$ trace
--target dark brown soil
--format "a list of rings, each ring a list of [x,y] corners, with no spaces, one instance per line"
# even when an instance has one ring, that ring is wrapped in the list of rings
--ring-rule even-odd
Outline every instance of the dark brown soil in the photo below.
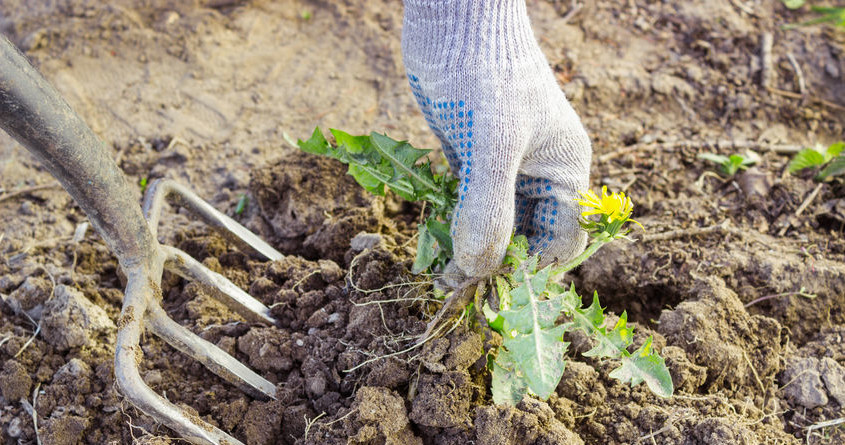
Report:
[[[589,341],[575,334],[563,380],[547,402],[528,397],[515,407],[492,404],[485,352],[488,341],[472,320],[459,323],[448,335],[411,349],[440,305],[426,280],[410,275],[419,207],[364,193],[337,163],[300,153],[284,141],[286,134],[306,138],[316,124],[356,132],[383,131],[421,146],[436,147],[405,83],[399,48],[401,4],[398,0],[356,1],[121,0],[117,2],[12,0],[0,2],[0,29],[20,45],[108,145],[130,179],[166,177],[180,180],[281,250],[287,257],[274,263],[253,260],[183,212],[169,212],[161,228],[161,241],[181,248],[271,307],[277,326],[250,325],[196,286],[168,273],[163,282],[165,310],[181,324],[243,361],[278,387],[278,401],[256,401],[153,336],[142,338],[141,377],[160,395],[249,444],[801,444],[845,443],[842,425],[808,431],[812,425],[845,417],[845,186],[835,181],[817,185],[810,177],[787,174],[788,155],[771,149],[834,142],[845,135],[845,32],[822,26],[786,31],[779,26],[810,17],[786,10],[779,1],[631,2],[593,1],[569,17],[570,2],[527,1],[537,36],[564,89],[585,122],[594,143],[593,186],[627,191],[636,202],[635,216],[647,229],[602,250],[571,276],[583,296],[596,290],[611,314],[627,310],[638,345],[650,335],[670,369],[677,395],[661,400],[642,386],[631,388],[607,377],[616,364],[583,357]],[[124,284],[116,262],[97,235],[72,236],[86,218],[61,188],[46,188],[9,198],[6,193],[53,181],[24,150],[2,134],[0,145],[0,436],[5,444],[177,444],[172,432],[133,408],[116,390],[112,365],[117,321]],[[702,152],[735,153],[749,147],[763,156],[759,166],[726,180],[695,155]],[[772,89],[761,88],[761,35],[774,33]],[[792,55],[808,87],[802,100]],[[250,198],[244,213],[234,214],[240,195]]]

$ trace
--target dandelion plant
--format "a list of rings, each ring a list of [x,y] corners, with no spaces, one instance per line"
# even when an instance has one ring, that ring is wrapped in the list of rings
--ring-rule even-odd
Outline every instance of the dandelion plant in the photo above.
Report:
[[[609,193],[603,187],[601,197],[590,191],[583,191],[578,202],[587,209],[582,213],[581,226],[590,234],[591,242],[584,252],[565,264],[539,267],[540,255],[529,255],[527,239],[523,236],[515,236],[508,248],[501,273],[487,279],[498,296],[498,308],[485,304],[482,310],[490,328],[502,336],[502,346],[491,353],[492,395],[495,402],[515,404],[526,395],[533,395],[545,400],[553,393],[563,374],[568,344],[564,339],[567,332],[579,329],[594,339],[595,345],[585,356],[619,360],[619,365],[609,376],[633,385],[645,382],[650,390],[659,396],[670,397],[674,389],[665,361],[653,350],[651,337],[634,351],[628,351],[633,343],[633,330],[627,324],[627,314],[623,312],[615,326],[608,326],[596,293],[587,307],[571,284],[568,288],[557,282],[565,273],[575,268],[609,242],[628,236],[628,223],[640,224],[631,218],[634,203],[623,193]],[[404,141],[398,141],[377,133],[361,136],[353,136],[338,130],[330,130],[337,144],[330,144],[318,127],[309,139],[297,142],[302,151],[334,158],[348,165],[348,172],[363,187],[374,194],[384,195],[388,189],[408,201],[423,201],[427,207],[427,214],[418,227],[418,247],[412,273],[441,270],[452,257],[452,242],[449,234],[450,220],[457,199],[456,178],[449,173],[435,174],[427,157],[431,150],[416,149]]]

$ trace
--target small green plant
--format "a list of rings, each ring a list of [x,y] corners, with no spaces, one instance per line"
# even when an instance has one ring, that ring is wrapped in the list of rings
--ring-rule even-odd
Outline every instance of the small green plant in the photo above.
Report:
[[[623,313],[612,328],[605,326],[606,319],[596,293],[590,306],[584,307],[573,286],[567,288],[556,282],[564,273],[576,267],[606,244],[627,235],[626,223],[631,223],[632,201],[623,194],[608,194],[605,187],[600,197],[591,191],[582,192],[581,204],[588,208],[582,214],[582,226],[593,239],[583,254],[563,265],[539,268],[540,257],[528,255],[528,242],[524,236],[516,236],[508,247],[502,272],[490,278],[478,289],[494,289],[498,297],[498,307],[494,309],[486,302],[481,309],[490,328],[502,335],[503,345],[491,352],[492,392],[495,403],[516,403],[529,393],[546,400],[556,388],[563,374],[568,343],[564,341],[565,333],[580,329],[594,339],[596,346],[585,354],[590,357],[619,359],[621,364],[609,375],[632,386],[644,382],[657,395],[667,397],[673,394],[673,384],[664,360],[653,351],[651,337],[632,353],[627,350],[633,344],[633,331],[627,324],[627,314]],[[424,201],[429,208],[425,221],[419,225],[418,249],[413,273],[441,269],[452,256],[452,243],[449,234],[449,220],[457,198],[456,187],[457,181],[450,173],[436,174],[427,158],[429,150],[416,149],[407,143],[376,133],[364,136],[353,136],[338,130],[331,130],[337,145],[330,144],[318,127],[307,141],[298,141],[299,147],[306,152],[332,157],[348,165],[348,171],[364,189],[383,196],[388,188],[408,201]],[[476,311],[480,305],[469,305]]]
[[[247,204],[248,206],[249,199],[247,195],[245,194],[241,194],[236,205],[235,212],[236,215],[240,215],[245,211]]]
[[[749,167],[759,162],[760,158],[755,152],[749,150],[744,154],[734,154],[727,156],[711,153],[701,153],[697,155],[698,158],[715,163],[719,167],[719,172],[726,177],[732,177],[740,170],[745,170]]]
[[[832,23],[836,26],[845,28],[845,7],[833,7],[811,6],[810,10],[821,15],[820,16],[804,22],[796,24],[789,24],[782,27],[785,29],[791,29],[803,26],[808,26],[823,23]],[[787,8],[795,10],[801,8],[806,2],[806,0],[781,0]]]
[[[145,192],[148,185],[148,179],[147,177],[143,177],[139,179],[139,184],[141,191],[142,195]]]
[[[797,174],[800,171],[810,168],[819,169],[813,178],[817,181],[822,182],[834,177],[845,174],[845,154],[842,153],[845,148],[845,142],[840,141],[830,145],[826,148],[819,145],[813,148],[808,148],[798,152],[788,165],[788,171],[793,174]]]

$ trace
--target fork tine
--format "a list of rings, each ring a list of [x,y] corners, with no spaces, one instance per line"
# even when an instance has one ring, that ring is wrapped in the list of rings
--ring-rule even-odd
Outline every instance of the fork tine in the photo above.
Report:
[[[160,285],[164,263],[168,256],[184,264],[191,277],[207,285],[226,288],[225,299],[264,322],[272,322],[266,307],[228,288],[236,286],[213,275],[178,254],[161,247],[154,236],[164,198],[170,194],[248,252],[274,260],[283,258],[281,254],[232,219],[219,212],[184,187],[168,181],[157,182],[145,198],[145,215],[137,205],[129,183],[97,137],[52,87],[8,40],[0,33],[0,126],[32,152],[63,185],[89,217],[100,235],[117,258],[128,280],[123,306],[119,320],[115,358],[115,376],[118,387],[130,403],[193,443],[219,445],[244,445],[227,434],[158,395],[141,380],[137,364],[144,356],[139,344],[143,323],[170,344],[201,362],[223,378],[233,382],[248,393],[264,399],[275,397],[275,387],[214,345],[200,338],[170,319],[158,303],[161,296]]]
[[[257,255],[270,260],[277,260],[282,259],[283,255],[239,223],[216,209],[187,188],[172,180],[158,179],[148,186],[143,205],[143,212],[148,221],[154,238],[157,234],[157,229],[163,203],[167,199],[187,208],[244,251],[253,255]]]
[[[208,269],[194,258],[182,251],[171,246],[162,245],[161,247],[167,255],[165,268],[188,280],[196,281],[201,284],[206,291],[230,309],[244,317],[248,322],[275,325],[277,321],[270,315],[270,309],[237,286],[225,277]]]
[[[115,354],[115,379],[120,390],[134,406],[176,432],[191,443],[206,445],[243,445],[243,443],[165,399],[148,387],[139,374],[138,365],[143,356],[139,344],[144,314],[156,291],[160,273],[154,275],[146,267],[142,266],[127,271],[128,280],[123,308],[118,323],[119,328]],[[158,274],[158,280],[151,279]]]
[[[235,385],[248,394],[261,400],[276,399],[276,389],[274,385],[213,344],[201,338],[184,327],[172,320],[156,302],[150,302],[146,315],[147,326],[158,336],[176,349],[203,363],[207,368],[219,376]]]

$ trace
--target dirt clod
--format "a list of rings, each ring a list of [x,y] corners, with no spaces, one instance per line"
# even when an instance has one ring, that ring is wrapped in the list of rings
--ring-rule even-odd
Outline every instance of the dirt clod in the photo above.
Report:
[[[33,382],[28,372],[24,366],[15,360],[7,360],[3,367],[2,373],[0,373],[0,392],[8,405],[30,397],[30,390]]]
[[[44,340],[60,350],[66,350],[72,348],[91,345],[100,336],[107,338],[114,338],[116,327],[104,310],[90,302],[80,291],[68,286],[60,285],[55,288],[55,296],[45,305],[45,315],[42,321],[42,329]]]
[[[546,403],[529,397],[515,407],[492,404],[486,354],[492,342],[467,319],[448,335],[411,349],[441,304],[423,278],[410,275],[422,206],[404,203],[391,192],[376,198],[359,187],[340,163],[300,152],[284,140],[308,137],[316,125],[362,134],[376,130],[426,149],[440,146],[417,106],[401,62],[402,6],[399,1],[135,0],[1,0],[0,26],[97,134],[133,185],[160,178],[175,179],[282,251],[284,259],[269,262],[242,251],[185,210],[172,205],[159,222],[158,241],[181,248],[270,307],[277,325],[251,324],[213,299],[205,290],[167,271],[154,296],[177,323],[223,349],[277,386],[278,402],[257,401],[150,334],[133,350],[145,382],[189,413],[249,444],[575,444],[604,445],[805,444],[809,426],[842,417],[845,389],[845,191],[840,180],[814,182],[812,172],[789,175],[790,150],[838,141],[845,132],[845,66],[839,30],[828,24],[782,29],[818,16],[807,8],[790,10],[777,1],[676,2],[636,0],[579,2],[526,0],[533,31],[554,75],[588,131],[593,147],[590,188],[625,191],[634,201],[635,243],[613,242],[569,275],[585,298],[597,291],[611,323],[625,310],[639,346],[649,334],[670,369],[677,393],[667,400],[608,377],[619,362],[582,356],[593,346],[588,336],[572,333],[563,380]],[[88,217],[24,147],[0,133],[0,442],[31,444],[38,441],[26,401],[40,382],[36,406],[41,443],[170,445],[174,432],[132,407],[115,389],[113,320],[119,320],[125,283],[119,264],[97,234],[73,235]],[[753,168],[728,179],[698,157],[703,152],[728,155],[755,150],[762,158]],[[810,430],[811,445],[845,444],[845,428]],[[774,36],[770,66],[761,61],[761,34]]]
[[[351,438],[352,443],[364,443],[381,439],[386,444],[400,445],[398,444],[422,445],[422,440],[414,435],[410,427],[408,416],[402,399],[396,393],[384,388],[364,386],[358,392],[353,409],[357,408],[357,419],[364,424],[356,435]]]
[[[581,439],[556,419],[552,410],[543,402],[531,400],[522,402],[518,407],[500,406],[487,406],[478,408],[475,419],[477,443],[487,445],[514,445],[528,443],[541,445],[564,444],[580,445],[584,443]]]

